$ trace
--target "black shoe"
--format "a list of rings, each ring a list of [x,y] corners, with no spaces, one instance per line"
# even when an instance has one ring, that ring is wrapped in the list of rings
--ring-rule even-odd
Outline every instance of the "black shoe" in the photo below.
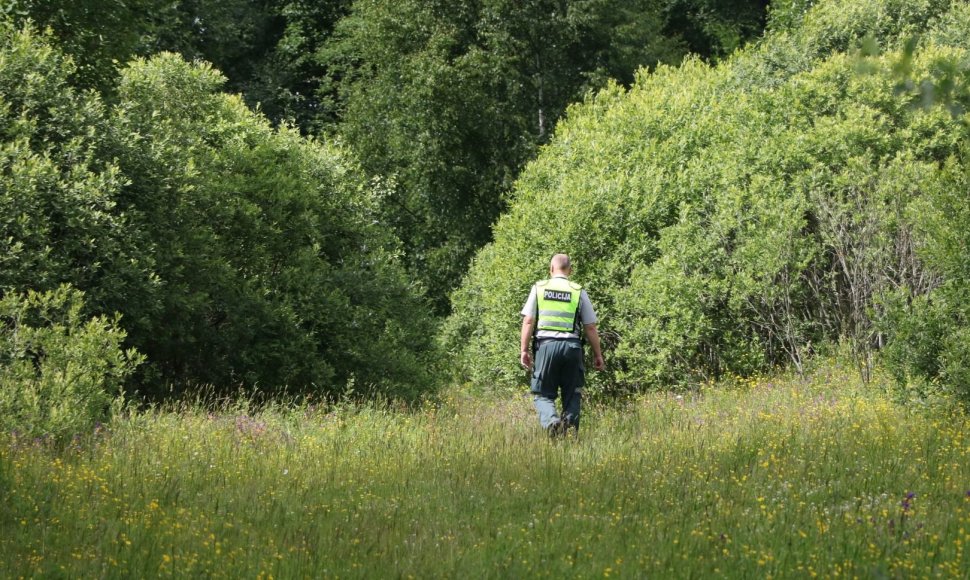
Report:
[[[562,419],[560,425],[560,435],[565,438],[573,436],[578,430],[571,422],[568,417]]]
[[[574,423],[572,415],[565,415],[560,420],[559,426],[560,430],[559,435],[564,438],[574,439],[578,437],[578,424]]]
[[[553,422],[546,428],[548,435],[552,438],[557,438],[561,436],[565,433],[565,424],[561,421],[557,419]]]

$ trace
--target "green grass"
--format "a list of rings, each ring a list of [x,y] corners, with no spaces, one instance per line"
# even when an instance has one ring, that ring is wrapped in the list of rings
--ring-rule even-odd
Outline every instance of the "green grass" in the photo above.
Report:
[[[408,412],[379,408],[270,410],[248,417],[239,410],[212,415],[199,411],[139,413],[64,449],[10,438],[0,445],[0,576],[129,577],[133,576],[294,577],[698,577],[919,576],[968,577],[965,546],[970,540],[970,422],[961,414],[896,404],[876,387],[862,388],[850,372],[831,364],[807,378],[745,380],[692,395],[654,394],[614,407],[587,405],[580,439],[551,442],[539,432],[528,397],[508,395],[495,399],[456,393],[438,405]]]

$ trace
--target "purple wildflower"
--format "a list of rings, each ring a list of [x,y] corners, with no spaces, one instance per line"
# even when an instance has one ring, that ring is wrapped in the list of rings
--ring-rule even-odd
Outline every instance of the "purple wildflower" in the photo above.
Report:
[[[909,510],[911,507],[911,502],[915,497],[916,494],[913,492],[908,492],[905,497],[905,498],[901,503],[902,508],[904,512]]]

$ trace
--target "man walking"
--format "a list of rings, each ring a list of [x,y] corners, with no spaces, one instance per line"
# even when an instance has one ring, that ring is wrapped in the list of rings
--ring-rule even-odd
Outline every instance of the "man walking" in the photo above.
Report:
[[[550,262],[550,279],[538,281],[533,287],[521,312],[523,319],[520,344],[521,348],[520,363],[527,369],[532,368],[531,390],[541,426],[553,436],[566,434],[570,428],[578,431],[582,390],[585,380],[585,370],[582,338],[584,334],[593,349],[595,369],[601,372],[605,366],[597,329],[597,317],[586,291],[568,279],[572,271],[570,259],[567,254],[556,254]],[[562,414],[557,413],[555,400],[561,396]]]

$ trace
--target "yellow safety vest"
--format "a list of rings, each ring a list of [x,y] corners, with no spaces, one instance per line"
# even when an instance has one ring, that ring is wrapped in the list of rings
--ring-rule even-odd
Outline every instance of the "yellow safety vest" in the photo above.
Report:
[[[582,287],[564,278],[554,278],[547,280],[543,280],[536,283],[538,310],[538,317],[537,330],[555,331],[579,334],[578,326],[578,316]]]

